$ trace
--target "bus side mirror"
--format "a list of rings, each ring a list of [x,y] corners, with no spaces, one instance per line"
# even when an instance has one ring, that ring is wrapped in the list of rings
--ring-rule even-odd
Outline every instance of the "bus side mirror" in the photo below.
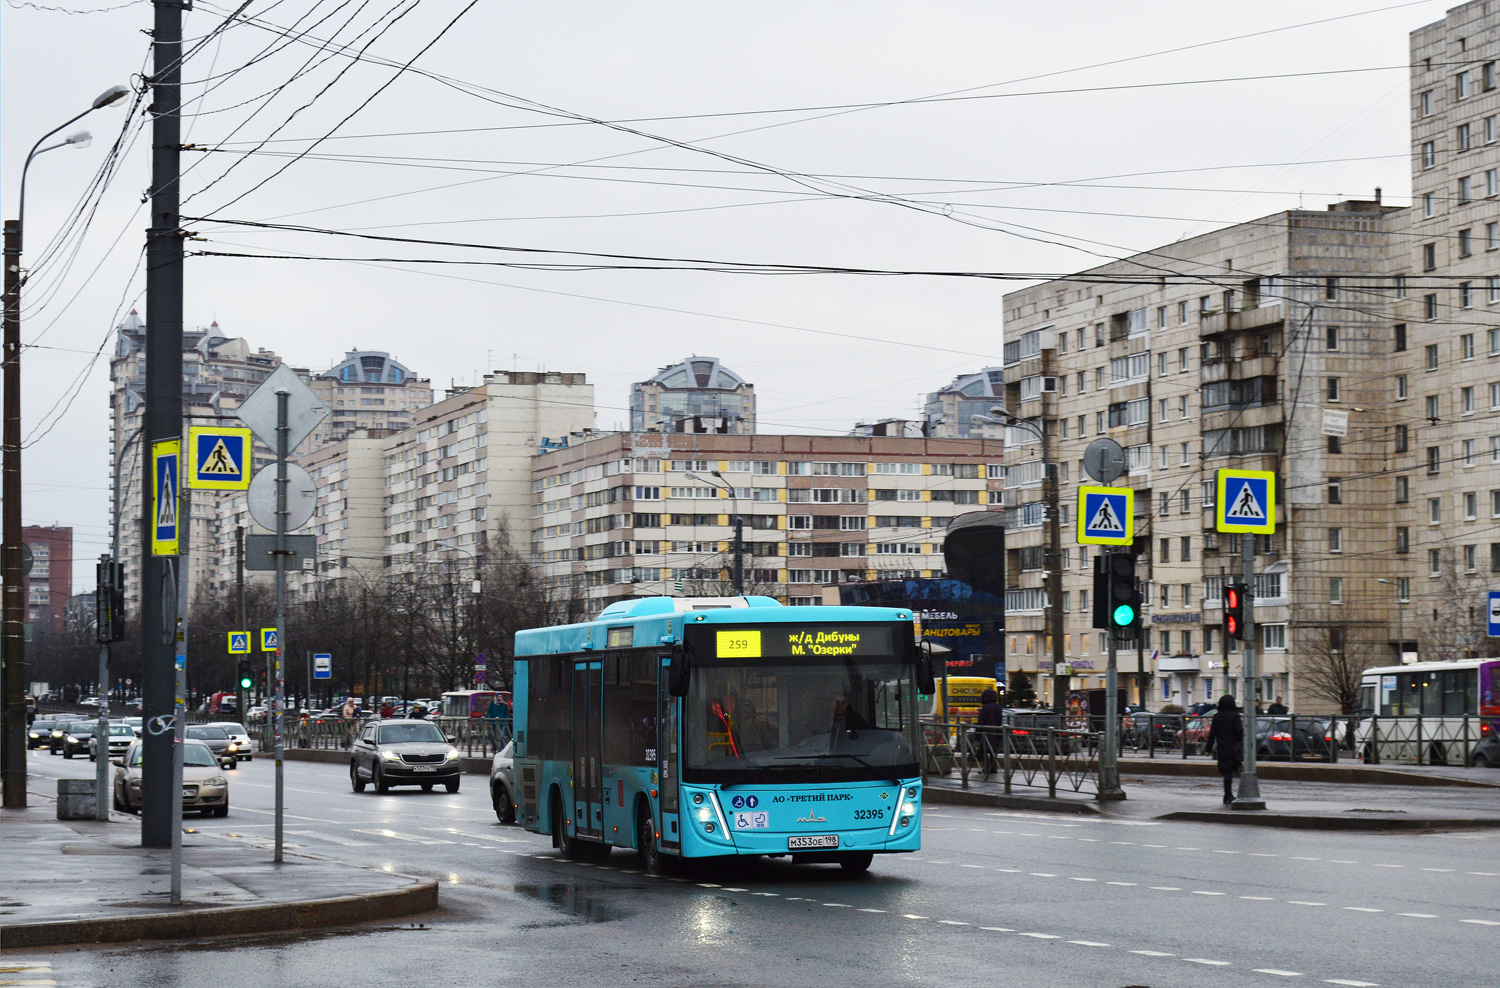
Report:
[[[935,660],[928,643],[922,642],[919,647],[917,666],[917,689],[920,694],[930,696],[936,694],[936,675],[934,667]]]
[[[681,697],[687,694],[691,676],[691,666],[686,650],[680,647],[673,652],[668,675],[668,685],[669,693],[675,697]]]

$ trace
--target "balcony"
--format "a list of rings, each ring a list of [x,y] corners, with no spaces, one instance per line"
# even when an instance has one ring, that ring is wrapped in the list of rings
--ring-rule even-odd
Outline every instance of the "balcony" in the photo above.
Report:
[[[1283,305],[1271,305],[1254,308],[1211,312],[1201,315],[1199,321],[1199,337],[1209,337],[1226,333],[1245,332],[1265,329],[1282,324],[1285,318]]]

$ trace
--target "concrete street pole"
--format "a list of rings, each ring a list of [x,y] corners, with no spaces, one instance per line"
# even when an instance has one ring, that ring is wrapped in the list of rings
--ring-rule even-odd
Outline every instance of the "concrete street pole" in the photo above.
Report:
[[[20,353],[21,349],[19,309],[21,244],[21,227],[19,219],[4,222],[3,407],[3,477],[0,481],[0,494],[3,498],[3,602],[3,681],[0,685],[3,707],[3,735],[0,739],[0,778],[3,782],[3,805],[7,808],[26,808],[26,722],[24,706],[26,669],[24,635],[26,608],[22,553]]]
[[[284,712],[285,596],[288,516],[287,499],[288,478],[287,474],[288,440],[290,429],[288,422],[289,392],[283,388],[276,392],[277,413],[275,597],[276,605],[276,650],[272,653],[274,665],[272,689],[274,693],[272,704],[275,767],[274,794],[274,862],[283,862],[284,826]]]

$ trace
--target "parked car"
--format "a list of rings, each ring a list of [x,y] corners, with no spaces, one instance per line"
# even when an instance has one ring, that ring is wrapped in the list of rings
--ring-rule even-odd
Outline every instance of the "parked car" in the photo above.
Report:
[[[53,727],[57,723],[55,719],[44,719],[38,718],[29,727],[27,737],[27,749],[31,749],[50,745],[50,738]]]
[[[498,821],[503,824],[512,824],[516,822],[517,800],[517,793],[514,782],[514,741],[510,741],[493,756],[490,777],[490,786],[492,801]]]
[[[62,754],[63,740],[68,729],[76,718],[72,717],[64,717],[54,721],[49,735],[48,744],[50,754]]]
[[[1278,716],[1257,716],[1256,728],[1257,758],[1268,760],[1297,760],[1311,758],[1331,760],[1330,727],[1326,720],[1310,717]]]
[[[230,739],[226,731],[221,727],[206,725],[189,725],[186,730],[187,738],[202,742],[212,750],[224,768],[236,768],[238,761],[238,745]]]
[[[137,738],[142,737],[144,718],[136,716],[127,716],[122,719],[122,723],[130,727]]]
[[[1477,767],[1500,768],[1500,739],[1492,733],[1480,740],[1471,751],[1470,758],[1470,766]]]
[[[1211,717],[1203,717],[1199,716],[1189,718],[1182,730],[1178,732],[1178,743],[1186,745],[1187,754],[1196,754],[1203,751],[1211,723]]]
[[[207,815],[227,816],[229,808],[229,786],[217,756],[205,743],[191,739],[184,742],[182,790],[184,812],[201,812]],[[140,813],[143,757],[143,745],[136,741],[127,750],[115,774],[114,789],[114,808],[133,813]]]
[[[236,756],[239,761],[251,761],[256,748],[254,740],[243,725],[236,722],[214,722],[206,726],[221,728],[236,745]]]
[[[450,793],[459,792],[461,776],[459,753],[433,722],[421,720],[388,720],[369,723],[362,728],[352,747],[350,773],[352,789],[361,793],[367,785],[373,785],[377,793],[384,793],[395,785],[420,785],[425,792],[441,781]]]
[[[62,736],[61,751],[65,759],[71,759],[76,754],[82,754],[88,752],[89,744],[96,727],[96,721],[80,720],[75,720],[67,723]]]
[[[135,732],[127,725],[120,723],[109,723],[108,728],[108,744],[107,757],[113,759],[119,756],[123,756],[125,752],[136,739]],[[88,753],[91,761],[97,760],[97,751],[98,741],[97,737],[91,736],[88,743]]]

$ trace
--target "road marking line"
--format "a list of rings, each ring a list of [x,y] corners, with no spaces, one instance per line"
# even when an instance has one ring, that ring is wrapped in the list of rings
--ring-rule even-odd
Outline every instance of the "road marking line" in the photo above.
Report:
[[[1017,874],[1021,873],[1020,869],[996,868],[994,870],[1004,873]]]
[[[375,846],[367,842],[357,841],[342,837],[305,830],[287,830],[286,834],[310,838],[349,847],[366,847]]]
[[[926,916],[913,914],[903,914],[903,918],[915,920],[925,920],[931,917]]]
[[[1239,896],[1238,898],[1245,900],[1260,901],[1275,901],[1273,897],[1265,896]]]
[[[1171,957],[1176,955],[1169,953],[1151,950],[1131,950],[1130,953],[1140,955],[1154,957]]]
[[[1406,867],[1404,865],[1396,864],[1388,864],[1376,863],[1372,867],[1398,869]]]
[[[428,845],[451,844],[455,842],[449,840],[402,833],[387,829],[355,829],[351,832],[361,833]]]
[[[1071,940],[1067,943],[1092,947],[1099,947],[1106,948],[1112,946],[1107,943],[1078,940]]]
[[[830,902],[821,903],[826,907],[843,908],[850,908],[853,907],[849,904]]]
[[[1279,855],[1274,853],[1258,852],[1247,852],[1248,856],[1267,857],[1275,857]]]
[[[1500,873],[1485,872],[1479,871],[1475,871],[1471,872],[1466,872],[1467,875],[1487,877],[1500,877]]]
[[[1093,878],[1075,877],[1071,877],[1070,880],[1082,882],[1097,882],[1098,880]]]
[[[1110,841],[1110,843],[1118,845],[1127,846],[1134,846],[1136,842],[1114,841]]]
[[[1345,864],[1359,864],[1358,861],[1351,860],[1329,859],[1328,863]]]
[[[1379,988],[1379,984],[1353,980],[1331,979],[1325,979],[1324,983],[1345,986],[1349,988]]]
[[[726,887],[723,891],[730,892],[745,892],[748,890],[744,888],[730,887]],[[609,870],[614,870],[612,869],[606,869]]]
[[[1237,855],[1243,853],[1239,851],[1228,850],[1215,850],[1211,853]]]
[[[1060,937],[1053,935],[1038,933],[1020,933],[1019,935],[1026,937],[1040,939],[1059,939]]]
[[[619,869],[622,874],[635,875],[641,874],[641,871],[637,869]]]
[[[1036,877],[1057,877],[1057,875],[1050,873],[1030,873],[1031,876]]]
[[[968,864],[964,864],[959,867],[973,869],[978,869],[983,870],[984,866]]]
[[[1181,958],[1186,962],[1215,966],[1230,966],[1230,962],[1200,958],[1185,958]]]
[[[1175,891],[1180,891],[1183,889],[1176,887],[1158,887],[1152,886],[1150,890]]]
[[[1169,847],[1166,845],[1144,844],[1140,846],[1149,848],[1162,849]]]
[[[1348,911],[1356,911],[1366,913],[1381,913],[1385,911],[1383,909],[1367,907],[1344,907],[1342,908]]]
[[[1287,977],[1300,977],[1304,975],[1300,972],[1298,972],[1276,969],[1254,969],[1255,973],[1259,973]]]
[[[698,887],[709,888],[720,888],[723,886],[713,883],[697,883]]]
[[[1192,847],[1177,847],[1173,849],[1188,851],[1200,851],[1202,848]]]
[[[1206,891],[1194,890],[1189,894],[1196,894],[1210,896],[1221,896],[1226,895],[1226,893],[1215,891]]]
[[[778,893],[762,892],[756,892],[751,895],[766,897],[780,897]]]
[[[1404,913],[1398,913],[1399,916],[1411,918],[1439,918],[1436,914]]]
[[[1312,861],[1318,861],[1323,859],[1316,857],[1292,856],[1291,860]]]
[[[1439,868],[1425,867],[1420,870],[1427,872],[1448,873],[1453,873],[1456,869],[1446,868]]]
[[[972,924],[960,921],[944,920],[940,920],[939,923],[943,925],[962,926],[968,926]]]
[[[1083,837],[1080,837],[1076,839],[1083,842],[1100,842],[1100,839],[1096,839]]]
[[[1500,921],[1496,921],[1479,919],[1464,919],[1459,922],[1478,925],[1495,926],[1500,926]]]
[[[1327,903],[1310,901],[1292,900],[1288,900],[1288,904],[1291,904],[1305,906],[1325,906]]]
[[[887,912],[886,910],[874,908],[861,908],[857,911],[865,913],[883,914]]]
[[[1003,933],[1014,932],[1014,930],[1010,928],[994,927],[980,927],[980,929],[993,932],[1001,932]]]
[[[1106,883],[1115,886],[1136,886],[1138,883],[1129,882],[1111,881]]]
[[[443,833],[458,836],[509,844],[520,844],[529,842],[509,837],[504,837],[487,834],[481,834],[462,832],[454,828],[440,827],[417,828],[424,832],[432,832]]]

